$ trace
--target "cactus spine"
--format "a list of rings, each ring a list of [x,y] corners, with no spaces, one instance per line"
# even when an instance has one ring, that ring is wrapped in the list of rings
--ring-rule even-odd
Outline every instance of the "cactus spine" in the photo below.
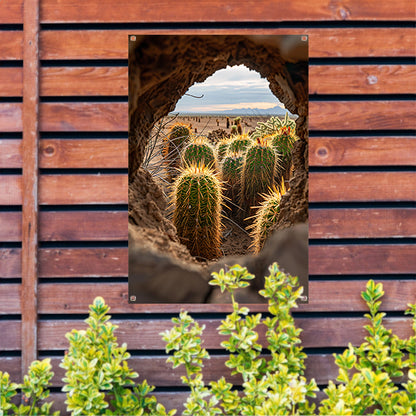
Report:
[[[177,175],[177,169],[180,167],[181,153],[184,147],[189,139],[191,133],[191,129],[188,125],[181,123],[175,123],[170,129],[168,136],[164,138],[163,142],[163,146],[162,153],[166,167],[167,174],[168,180],[172,181]]]
[[[274,224],[276,224],[280,210],[280,206],[281,198],[286,192],[284,184],[282,184],[280,190],[275,187],[273,187],[269,193],[262,195],[263,199],[254,217],[254,222],[247,228],[252,230],[250,234],[253,239],[252,246],[256,254],[260,252],[270,234]]]
[[[258,205],[261,199],[261,194],[267,192],[267,189],[273,187],[276,167],[277,156],[270,144],[266,140],[257,139],[257,143],[253,144],[247,151],[245,157],[242,173],[241,183],[240,206],[248,217],[252,212],[251,208]]]
[[[184,149],[182,157],[183,161],[183,166],[192,165],[192,164],[197,165],[202,164],[209,167],[216,169],[216,157],[214,149],[208,142],[206,138],[201,136],[190,143]]]
[[[217,143],[216,147],[218,160],[220,162],[223,160],[227,153],[230,143],[230,139],[226,138],[220,139]]]
[[[229,147],[229,151],[232,152],[243,152],[247,150],[247,149],[253,142],[249,137],[248,135],[237,135],[230,143]]]
[[[237,201],[239,193],[241,184],[241,175],[244,159],[243,153],[237,153],[228,153],[224,159],[221,165],[222,179],[224,183],[224,195],[232,201]],[[234,203],[231,207],[231,211],[235,214],[236,208]]]
[[[178,235],[182,243],[186,245],[190,251],[191,255],[209,259],[220,257],[222,253],[220,248],[221,242],[221,207],[222,203],[221,186],[219,179],[213,171],[203,165],[192,165],[185,168],[175,181],[173,195],[175,207],[173,218],[174,225],[176,226]]]

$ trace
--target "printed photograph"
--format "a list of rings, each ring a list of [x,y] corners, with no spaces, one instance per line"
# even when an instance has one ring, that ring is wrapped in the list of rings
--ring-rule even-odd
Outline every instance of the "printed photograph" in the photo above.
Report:
[[[303,288],[302,303],[308,301],[308,36],[292,35],[131,35],[128,40],[129,50],[129,196],[128,200],[129,256],[129,303],[231,303],[230,294],[209,282],[221,270],[244,270],[249,277],[249,285],[235,293],[239,303],[261,304],[266,300],[258,294],[270,269],[275,263],[281,271],[297,278],[297,285]]]

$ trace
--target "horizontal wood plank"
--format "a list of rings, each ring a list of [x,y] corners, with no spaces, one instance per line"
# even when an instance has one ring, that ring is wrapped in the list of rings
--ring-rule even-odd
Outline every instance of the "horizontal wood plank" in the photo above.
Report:
[[[23,31],[5,30],[0,30],[0,60],[23,60]]]
[[[232,306],[223,304],[183,304],[179,305],[175,304],[152,305],[128,304],[128,290],[127,283],[84,283],[80,284],[74,283],[47,283],[39,285],[39,314],[55,314],[64,312],[70,314],[85,313],[96,296],[102,296],[111,309],[111,313],[153,313],[158,312],[175,313],[183,308],[191,312],[232,312]],[[309,281],[309,303],[299,305],[299,312],[364,312],[368,309],[361,297],[361,292],[365,290],[366,281]],[[407,309],[407,304],[416,302],[416,281],[398,279],[382,281],[385,294],[382,300],[382,311],[403,311]],[[250,310],[266,310],[266,305],[248,305]],[[68,296],[68,294],[75,293],[79,293],[75,296]],[[348,298],[348,302],[343,301]]]
[[[21,175],[4,175],[0,177],[0,205],[21,205],[22,201],[22,184]]]
[[[305,348],[335,347],[346,347],[350,341],[354,345],[360,345],[364,340],[366,333],[364,327],[369,321],[364,318],[297,318],[294,323],[303,330],[300,337]],[[126,342],[130,350],[164,350],[165,344],[161,338],[160,333],[173,326],[170,320],[151,319],[147,320],[135,320],[123,321],[115,319],[112,322],[120,327],[115,332],[120,344]],[[68,348],[68,341],[64,335],[74,328],[79,329],[85,328],[85,324],[78,320],[50,320],[39,322],[39,350],[64,350]],[[215,319],[202,319],[197,321],[206,327],[203,338],[205,349],[221,349],[220,343],[227,337],[219,336],[216,329],[222,321]],[[392,329],[394,333],[403,338],[407,338],[412,335],[411,318],[385,318],[383,322],[388,329]],[[259,329],[259,342],[265,346],[265,326],[261,325]]]
[[[411,65],[320,65],[316,66],[312,65],[309,69],[309,94],[403,94],[416,93],[416,75],[415,67]],[[128,94],[128,67],[43,67],[41,71],[40,96],[119,96]],[[11,68],[0,68],[0,87],[3,83],[5,87],[2,96],[21,95],[21,71]],[[8,82],[9,78],[15,80],[11,86]]]
[[[22,212],[5,212],[0,212],[0,242],[17,242],[21,241],[22,237]]]
[[[4,352],[5,351],[19,351],[21,348],[21,321],[15,320],[5,319],[7,320],[0,320],[0,333],[8,335],[0,337],[0,351]]]
[[[313,58],[346,57],[407,57],[414,56],[414,46],[416,38],[416,30],[412,28],[334,28],[320,29],[319,28],[301,28],[263,29],[192,29],[168,30],[164,29],[146,30],[60,30],[49,30],[40,32],[40,58],[46,60],[85,59],[128,59],[127,43],[129,34],[199,34],[260,34],[275,35],[296,34],[309,36],[309,57]]]
[[[18,68],[0,67],[0,97],[21,97],[23,90],[23,73],[22,68]]]
[[[387,244],[367,244],[363,245],[335,245],[331,246],[319,245],[315,245],[309,246],[309,275],[330,275],[353,274],[412,274],[416,273],[415,254],[416,245],[408,244],[399,244],[395,245]]]
[[[309,68],[309,94],[405,94],[416,93],[416,73],[414,65],[334,65],[317,66],[311,65]]]
[[[411,166],[415,165],[416,155],[416,137],[309,137],[309,166]]]
[[[0,138],[0,169],[18,168],[22,168],[22,141],[19,139],[11,139],[1,140]]]
[[[0,103],[0,132],[22,132],[22,103]]]
[[[309,103],[309,130],[361,130],[384,129],[389,130],[404,129],[414,130],[414,121],[416,117],[416,105],[414,101],[393,101],[314,101]]]
[[[416,105],[411,101],[314,101],[309,104],[310,130],[348,130],[383,129],[391,130],[400,129],[414,129],[413,121],[416,117]],[[42,131],[127,131],[127,103],[42,103],[40,109],[40,127]]]
[[[23,23],[23,0],[12,0],[8,1],[0,1],[0,24],[14,24]]]
[[[310,173],[309,178],[309,202],[330,202],[335,201],[339,202],[354,201],[416,201],[416,172],[408,171],[410,172],[318,172]]]
[[[0,286],[0,304],[1,306],[0,311],[0,315],[21,314],[21,284],[12,284],[2,283]]]
[[[173,8],[171,3],[161,0],[156,1],[151,4],[129,0],[124,1],[122,8],[115,0],[91,0],[84,5],[80,14],[79,3],[75,0],[62,0],[58,3],[52,0],[44,0],[41,4],[41,23],[64,23],[75,22],[79,23],[140,22],[144,23],[153,22],[190,22],[213,21],[221,22],[270,21],[295,21],[322,20],[326,21],[341,20],[378,21],[411,20],[414,16],[414,4],[409,0],[398,0],[394,7],[387,3],[379,3],[372,0],[347,0],[342,3],[334,3],[327,0],[314,0],[313,7],[305,0],[290,2],[278,1],[271,6],[269,1],[265,0],[250,1],[243,3],[237,0],[228,0],[227,7],[217,1],[189,2],[185,0],[177,0]]]
[[[383,208],[377,208],[373,209],[309,209],[309,238],[387,238],[416,237],[416,209],[406,208],[397,208],[393,209]]]

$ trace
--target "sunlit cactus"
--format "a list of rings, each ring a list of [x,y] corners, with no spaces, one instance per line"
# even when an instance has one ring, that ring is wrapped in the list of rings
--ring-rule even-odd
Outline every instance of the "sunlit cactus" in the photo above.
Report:
[[[277,187],[273,187],[268,194],[262,194],[263,200],[257,210],[253,218],[254,220],[252,224],[246,228],[251,229],[250,234],[253,240],[252,246],[255,253],[259,253],[263,247],[265,242],[269,236],[273,227],[276,223],[279,215],[280,209],[281,197],[287,192],[283,183],[282,183],[279,190]]]
[[[172,181],[176,177],[178,169],[180,165],[181,157],[181,153],[184,147],[188,141],[192,132],[191,127],[185,124],[181,123],[176,123],[171,127],[167,137],[164,138],[162,152],[167,173],[168,180]]]
[[[247,150],[242,171],[241,184],[240,205],[246,216],[250,216],[253,212],[252,207],[259,205],[261,198],[261,194],[265,192],[274,185],[274,181],[277,162],[277,155],[269,142],[265,140],[257,139],[255,143]]]
[[[231,141],[229,138],[224,138],[220,140],[219,140],[216,145],[217,156],[218,158],[218,162],[221,162],[224,158],[226,155],[230,145]]]
[[[217,166],[216,156],[215,151],[211,144],[208,141],[206,137],[201,136],[195,139],[184,148],[182,156],[182,164],[184,167],[188,165],[203,165],[215,169]]]
[[[244,135],[237,135],[235,138],[234,136],[231,142],[230,141],[229,150],[231,152],[243,152],[247,150],[247,149],[253,142],[250,137],[246,134],[242,134]]]
[[[237,212],[236,211],[236,202],[237,204],[241,185],[241,176],[244,159],[244,154],[240,152],[233,153],[228,153],[222,162],[221,167],[222,179],[224,183],[224,194],[231,202],[229,205],[233,213]]]
[[[176,179],[174,185],[173,198],[175,207],[174,211],[173,220],[180,241],[188,247],[191,255],[207,259],[219,258],[222,254],[220,247],[221,243],[221,216],[222,194],[221,184],[216,174],[213,170],[202,165],[190,165],[182,170],[181,174]]]
[[[278,133],[280,128],[285,127],[289,127],[294,135],[296,128],[296,124],[294,120],[290,119],[288,111],[287,111],[283,120],[276,116],[272,117],[265,122],[261,122],[257,123],[255,130],[251,135],[252,139],[262,138],[266,136],[272,135]]]

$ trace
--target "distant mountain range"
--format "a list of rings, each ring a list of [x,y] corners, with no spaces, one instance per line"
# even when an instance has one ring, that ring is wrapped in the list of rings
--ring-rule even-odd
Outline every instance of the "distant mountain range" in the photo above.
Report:
[[[279,106],[275,106],[275,107],[267,109],[249,108],[236,109],[219,111],[192,112],[178,112],[182,115],[214,115],[225,116],[230,115],[234,116],[243,115],[249,115],[254,116],[258,115],[261,116],[276,115],[283,116],[286,114],[287,110]],[[175,111],[170,114],[176,114],[177,112]]]

